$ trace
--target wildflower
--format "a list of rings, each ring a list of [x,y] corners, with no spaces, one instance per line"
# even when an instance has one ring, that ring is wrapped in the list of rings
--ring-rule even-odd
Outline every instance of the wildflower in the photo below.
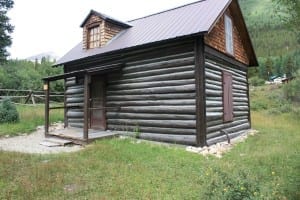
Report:
[[[243,187],[240,188],[242,192],[244,190],[246,189]]]
[[[275,172],[273,170],[272,173],[273,177],[275,174]]]

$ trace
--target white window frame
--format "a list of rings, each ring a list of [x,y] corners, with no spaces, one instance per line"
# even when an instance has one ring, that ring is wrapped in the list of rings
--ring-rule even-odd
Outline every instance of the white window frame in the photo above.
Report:
[[[234,51],[233,38],[233,28],[232,19],[227,15],[225,15],[225,38],[226,48],[226,52],[232,55],[234,55]]]

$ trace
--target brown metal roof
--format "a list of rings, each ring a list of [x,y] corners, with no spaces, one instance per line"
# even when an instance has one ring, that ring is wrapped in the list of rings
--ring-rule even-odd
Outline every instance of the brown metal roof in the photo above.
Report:
[[[77,45],[57,62],[56,65],[63,64],[88,57],[124,49],[145,45],[166,40],[174,39],[186,36],[198,34],[207,34],[213,27],[219,18],[223,14],[233,0],[202,0],[179,7],[141,18],[129,21],[129,24],[133,26],[124,30],[117,35],[104,47],[86,50],[83,50],[81,42]]]
[[[103,19],[104,20],[108,21],[114,24],[118,25],[122,27],[127,28],[131,27],[131,25],[125,22],[123,22],[112,17],[102,13],[96,12],[98,11],[91,10],[90,12],[84,20],[80,26],[81,27],[83,27],[87,21],[90,17],[91,15],[95,15]]]

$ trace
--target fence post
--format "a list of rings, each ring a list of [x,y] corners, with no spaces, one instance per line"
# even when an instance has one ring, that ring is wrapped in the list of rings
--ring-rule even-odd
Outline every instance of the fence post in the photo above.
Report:
[[[45,99],[45,136],[48,136],[49,132],[49,97],[50,91],[49,93],[50,88],[50,84],[49,80],[46,80],[44,83]]]

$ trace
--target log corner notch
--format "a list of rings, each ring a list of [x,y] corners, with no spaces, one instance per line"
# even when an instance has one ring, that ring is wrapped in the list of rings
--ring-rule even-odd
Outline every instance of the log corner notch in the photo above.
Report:
[[[196,145],[202,147],[207,145],[206,142],[206,102],[205,81],[205,67],[204,42],[204,38],[205,37],[201,36],[195,39],[194,49],[195,55],[195,73],[196,95]]]

